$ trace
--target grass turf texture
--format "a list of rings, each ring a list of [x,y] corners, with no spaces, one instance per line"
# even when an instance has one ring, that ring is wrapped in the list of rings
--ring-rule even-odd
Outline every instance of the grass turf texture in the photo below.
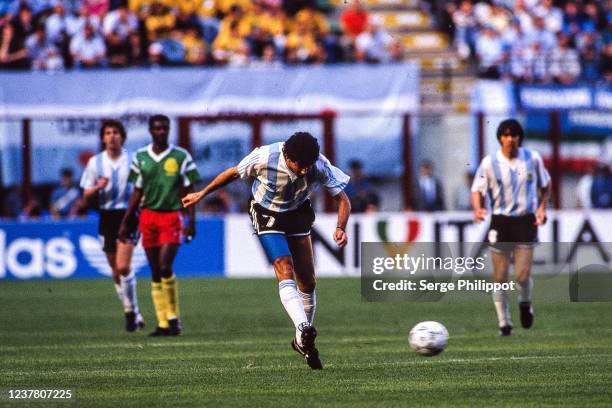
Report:
[[[237,406],[445,406],[609,406],[612,396],[612,306],[608,303],[536,303],[536,324],[529,332],[517,327],[512,338],[498,338],[493,307],[490,302],[446,304],[442,303],[362,303],[358,279],[320,279],[317,291],[319,303],[315,322],[319,332],[318,345],[326,369],[311,371],[289,345],[293,331],[279,300],[274,280],[179,280],[184,331],[181,337],[149,338],[145,336],[155,326],[148,281],[140,277],[139,297],[147,325],[146,332],[124,333],[121,311],[110,280],[72,281],[1,282],[0,287],[0,388],[75,388],[78,406]],[[451,334],[448,349],[438,357],[424,358],[410,351],[406,335],[412,326],[422,320],[436,320],[445,324]],[[518,327],[518,309],[513,303],[512,312]]]

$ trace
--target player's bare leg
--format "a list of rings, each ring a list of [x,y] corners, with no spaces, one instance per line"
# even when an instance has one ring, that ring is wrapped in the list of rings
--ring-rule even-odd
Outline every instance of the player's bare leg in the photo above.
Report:
[[[510,316],[508,298],[508,293],[504,290],[493,291],[493,299],[496,312],[498,319],[500,331],[500,335],[505,336],[511,334],[512,328],[512,322]],[[506,283],[508,280],[509,256],[504,253],[492,250],[490,250],[493,267],[494,277],[495,283]]]
[[[116,265],[116,269],[119,276],[121,289],[124,297],[124,309],[126,316],[126,331],[133,331],[144,328],[144,321],[140,313],[137,300],[136,281],[135,275],[131,269],[131,262],[134,249],[134,245],[130,243],[117,242]]]
[[[520,288],[519,297],[519,306],[522,326],[527,329],[533,325],[534,315],[531,301],[533,284],[531,276],[531,269],[533,258],[533,248],[516,248],[514,251],[514,259],[515,279]]]

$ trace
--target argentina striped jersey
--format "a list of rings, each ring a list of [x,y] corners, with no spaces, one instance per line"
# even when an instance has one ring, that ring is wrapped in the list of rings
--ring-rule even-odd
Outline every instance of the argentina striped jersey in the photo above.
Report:
[[[281,142],[256,148],[237,165],[241,178],[256,177],[251,189],[254,200],[263,207],[272,211],[283,212],[295,209],[305,202],[311,193],[315,191],[321,184],[334,196],[338,195],[346,186],[349,180],[349,176],[331,164],[325,156],[320,154],[318,159],[306,176],[300,178],[288,168],[282,150],[285,142]]]
[[[517,216],[535,213],[538,205],[538,197],[539,189],[547,187],[550,182],[550,176],[544,165],[542,158],[537,152],[521,147],[516,158],[511,160],[504,156],[500,149],[493,155],[488,155],[482,161],[475,175],[471,191],[478,192],[484,196],[488,194],[494,215]]]
[[[131,192],[131,187],[128,181],[128,177],[130,170],[130,159],[128,151],[123,149],[120,156],[115,160],[111,159],[106,151],[101,152],[90,158],[81,178],[80,183],[80,187],[84,189],[89,189],[95,187],[97,180],[101,177],[106,177],[108,180],[106,187],[100,191],[99,198],[100,209],[107,210],[126,209]]]

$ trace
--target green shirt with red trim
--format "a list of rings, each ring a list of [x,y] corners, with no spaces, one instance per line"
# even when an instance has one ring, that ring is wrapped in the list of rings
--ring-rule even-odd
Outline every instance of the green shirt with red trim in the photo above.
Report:
[[[154,153],[152,144],[146,147],[139,149],[133,157],[130,169],[129,181],[136,187],[142,189],[144,198],[142,208],[160,211],[173,211],[181,209],[180,196],[180,186],[187,187],[202,179],[201,178],[194,161],[188,151],[182,148],[171,145],[164,151],[158,154]]]

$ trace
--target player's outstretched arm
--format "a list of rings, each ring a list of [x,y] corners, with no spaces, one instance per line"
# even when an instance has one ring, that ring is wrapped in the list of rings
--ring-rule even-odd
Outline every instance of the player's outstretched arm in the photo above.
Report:
[[[350,201],[344,190],[334,197],[334,199],[338,205],[338,221],[336,229],[334,233],[334,240],[339,247],[344,247],[348,241],[348,237],[346,233],[346,228],[350,214],[351,208]]]
[[[240,175],[236,166],[229,168],[221,173],[212,181],[205,187],[201,191],[189,194],[182,198],[181,202],[184,208],[188,208],[190,206],[195,204],[208,195],[216,190],[225,186],[241,176]]]
[[[142,197],[142,189],[135,187],[134,188],[131,195],[129,200],[128,207],[121,223],[120,228],[118,233],[118,237],[120,241],[125,243],[127,238],[128,226],[129,221],[135,216],[137,209],[140,204]]]
[[[484,207],[484,198],[480,192],[471,192],[471,199],[473,211],[474,219],[476,223],[480,223],[480,222],[484,221],[487,215],[487,211]]]

